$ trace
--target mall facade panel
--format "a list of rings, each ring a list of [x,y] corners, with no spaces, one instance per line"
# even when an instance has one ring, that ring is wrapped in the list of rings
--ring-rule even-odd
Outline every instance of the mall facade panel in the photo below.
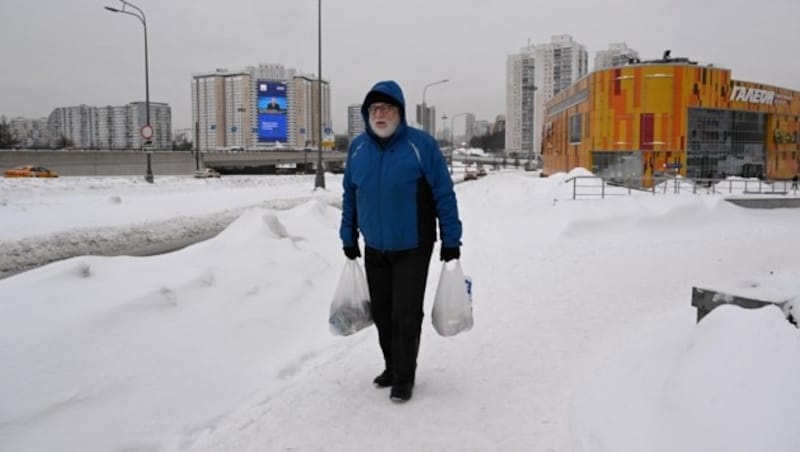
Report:
[[[685,59],[679,61],[659,60],[594,71],[547,102],[542,138],[543,173],[548,175],[582,166],[597,175],[644,186],[652,186],[654,176],[679,175],[693,179],[722,178],[729,176],[756,177],[775,180],[791,179],[800,169],[800,92],[759,83],[733,80],[729,69],[698,65]]]

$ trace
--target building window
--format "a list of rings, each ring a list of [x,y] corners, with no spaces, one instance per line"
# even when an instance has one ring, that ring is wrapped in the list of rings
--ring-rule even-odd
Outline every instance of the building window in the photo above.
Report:
[[[570,118],[569,133],[569,138],[570,144],[579,144],[581,141],[581,135],[582,117],[580,113],[572,115]]]
[[[592,153],[592,171],[595,175],[603,177],[613,183],[617,183],[625,185],[637,186],[641,186],[641,177],[643,173],[643,158],[642,153],[633,151],[600,151]]]
[[[765,144],[766,140],[766,124],[765,115],[760,113],[712,109],[692,108],[689,112],[689,139],[687,145],[687,155],[686,176],[692,178],[713,178],[731,176],[756,177],[763,176],[766,168]]]

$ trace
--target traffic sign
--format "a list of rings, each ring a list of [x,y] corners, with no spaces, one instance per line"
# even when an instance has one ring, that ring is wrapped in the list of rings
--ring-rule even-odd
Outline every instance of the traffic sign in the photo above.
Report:
[[[146,140],[148,140],[152,138],[154,133],[153,127],[149,125],[145,125],[140,129],[140,133],[142,137]]]

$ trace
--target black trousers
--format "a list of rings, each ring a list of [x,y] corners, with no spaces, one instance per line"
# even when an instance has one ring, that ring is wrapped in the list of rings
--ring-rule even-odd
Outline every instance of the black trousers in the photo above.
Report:
[[[394,384],[405,384],[414,382],[423,316],[423,304],[429,265],[433,246],[428,245],[411,250],[382,252],[369,247],[365,248],[365,266],[371,301],[371,311],[379,336],[379,341],[385,362],[385,368],[394,375]]]

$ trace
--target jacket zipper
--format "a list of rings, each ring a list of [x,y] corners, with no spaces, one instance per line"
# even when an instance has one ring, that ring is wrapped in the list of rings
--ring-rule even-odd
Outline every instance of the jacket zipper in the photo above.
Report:
[[[384,166],[384,157],[387,149],[379,149],[379,165],[378,182],[377,193],[378,229],[380,236],[380,248],[382,252],[385,247],[385,241],[383,233],[384,232],[382,224],[383,217],[382,216],[382,182]]]

